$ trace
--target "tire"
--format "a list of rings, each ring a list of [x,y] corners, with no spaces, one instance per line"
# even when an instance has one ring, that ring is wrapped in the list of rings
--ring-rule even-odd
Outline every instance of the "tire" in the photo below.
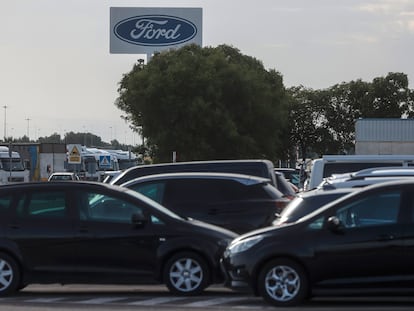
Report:
[[[209,268],[205,260],[200,256],[191,252],[184,252],[176,254],[166,262],[163,275],[164,282],[171,293],[182,295],[195,295],[201,293],[210,283],[210,273]]]
[[[258,290],[260,295],[269,303],[276,306],[288,306],[297,305],[304,301],[308,296],[308,292],[309,284],[308,279],[304,270],[300,265],[293,261],[288,259],[276,259],[266,264],[259,274],[258,283]]]
[[[4,253],[0,253],[0,296],[5,296],[15,292],[20,284],[20,270],[18,265],[14,259],[10,256]]]

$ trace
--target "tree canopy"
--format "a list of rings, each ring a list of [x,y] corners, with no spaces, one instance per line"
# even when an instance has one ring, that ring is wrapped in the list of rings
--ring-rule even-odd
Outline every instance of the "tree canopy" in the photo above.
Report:
[[[148,149],[156,161],[170,161],[172,152],[177,152],[179,160],[236,159],[249,158],[261,158],[276,159],[282,139],[283,129],[287,127],[288,101],[281,74],[273,70],[266,70],[261,62],[254,58],[241,54],[239,50],[226,45],[202,48],[194,44],[179,49],[167,51],[154,55],[147,65],[136,64],[129,73],[125,74],[120,82],[118,98],[116,102],[117,107],[126,113],[124,117],[143,135]]]
[[[359,118],[400,118],[413,117],[414,91],[409,89],[407,75],[403,73],[389,73],[384,77],[377,77],[371,82],[366,82],[359,80],[338,84],[324,90],[314,90],[301,87],[294,87],[288,90],[291,97],[289,126],[292,130],[290,137],[295,144],[301,147],[301,153],[303,157],[309,156],[310,151],[320,156],[326,154],[352,153],[354,149],[355,131],[355,121]],[[306,121],[300,117],[307,115]]]

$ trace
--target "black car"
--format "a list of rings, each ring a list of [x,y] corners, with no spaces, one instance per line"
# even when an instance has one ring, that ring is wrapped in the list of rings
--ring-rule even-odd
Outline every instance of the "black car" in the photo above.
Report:
[[[55,283],[134,284],[165,283],[171,292],[179,294],[197,294],[212,283],[222,281],[222,275],[219,268],[219,258],[227,243],[237,235],[224,229],[194,220],[185,219],[171,212],[152,200],[129,189],[100,183],[86,182],[62,182],[53,183],[47,182],[1,185],[0,190],[0,295],[9,294],[31,283]]]
[[[315,295],[338,294],[376,294],[414,292],[414,182],[406,181],[373,185],[334,201],[289,225],[278,227],[271,227],[249,233],[236,238],[226,250],[222,259],[222,264],[227,276],[226,284],[234,288],[246,286],[272,304],[279,306],[298,304],[307,298]]]
[[[206,161],[196,161],[182,162],[141,165],[129,168],[109,181],[111,184],[120,185],[136,178],[149,175],[158,174],[180,172],[211,172],[230,173],[250,175],[270,179],[272,185],[277,187],[277,183],[274,172],[274,167],[272,162],[268,160],[228,160]]]
[[[270,180],[258,177],[238,174],[218,173],[200,173],[175,173],[150,175],[134,179],[122,185],[145,195],[178,214],[196,219],[226,228],[238,233],[244,233],[256,229],[271,225],[279,212],[291,201],[284,197],[282,193],[272,186]]]

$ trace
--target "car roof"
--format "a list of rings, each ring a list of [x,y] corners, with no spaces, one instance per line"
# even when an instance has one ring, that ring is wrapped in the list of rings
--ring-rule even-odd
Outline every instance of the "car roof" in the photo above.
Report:
[[[316,196],[330,195],[338,193],[339,194],[343,194],[352,192],[360,190],[362,188],[339,188],[331,189],[327,190],[322,188],[318,188],[312,190],[301,192],[297,195],[300,197],[306,197],[313,196],[318,195]]]
[[[73,176],[71,175],[76,175],[75,173],[71,172],[55,172],[50,175],[50,176],[60,175],[64,175],[67,176],[65,175]]]
[[[83,187],[88,186],[92,188],[94,187],[98,188],[98,187],[102,188],[103,187],[115,189],[120,189],[120,187],[115,185],[111,185],[102,183],[103,182],[87,181],[80,180],[74,181],[63,180],[58,183],[52,183],[45,181],[38,181],[19,183],[13,183],[5,184],[0,187],[0,190],[13,188],[22,189],[29,188],[27,189],[38,187],[44,187],[51,188],[55,187],[59,188],[64,187],[73,187],[71,188],[79,187]]]
[[[370,168],[358,171],[350,174],[351,179],[359,179],[369,177],[377,177],[398,176],[414,176],[414,167],[377,167],[373,168]]]
[[[270,179],[255,176],[239,174],[229,173],[224,173],[196,172],[175,172],[173,173],[166,173],[149,175],[141,176],[126,182],[121,185],[124,186],[130,186],[128,185],[144,182],[157,180],[178,179],[215,179],[232,180],[236,181],[245,185],[253,185],[258,184],[271,183]]]
[[[126,176],[135,175],[135,172],[140,172],[138,171],[146,172],[145,170],[152,173],[145,173],[145,175],[162,173],[161,169],[166,168],[165,172],[171,171],[170,172],[198,171],[202,171],[209,172],[207,171],[222,172],[217,168],[230,167],[236,167],[241,164],[243,165],[250,164],[256,167],[256,163],[260,163],[264,165],[268,170],[273,172],[273,164],[270,160],[262,159],[248,159],[242,160],[224,160],[202,161],[175,162],[151,164],[145,165],[140,165],[128,168],[122,172],[122,173],[115,177],[111,181],[112,184],[119,183],[119,181],[125,179]],[[214,167],[209,167],[209,165],[214,165]],[[156,172],[157,168],[160,171]],[[276,181],[272,181],[272,183]]]

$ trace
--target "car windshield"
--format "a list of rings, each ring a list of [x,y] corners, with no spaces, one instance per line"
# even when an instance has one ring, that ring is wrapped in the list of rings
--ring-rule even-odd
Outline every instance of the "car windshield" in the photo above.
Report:
[[[8,171],[24,171],[24,167],[22,161],[19,159],[13,159],[7,158],[9,159],[1,159],[1,165],[3,170]]]

